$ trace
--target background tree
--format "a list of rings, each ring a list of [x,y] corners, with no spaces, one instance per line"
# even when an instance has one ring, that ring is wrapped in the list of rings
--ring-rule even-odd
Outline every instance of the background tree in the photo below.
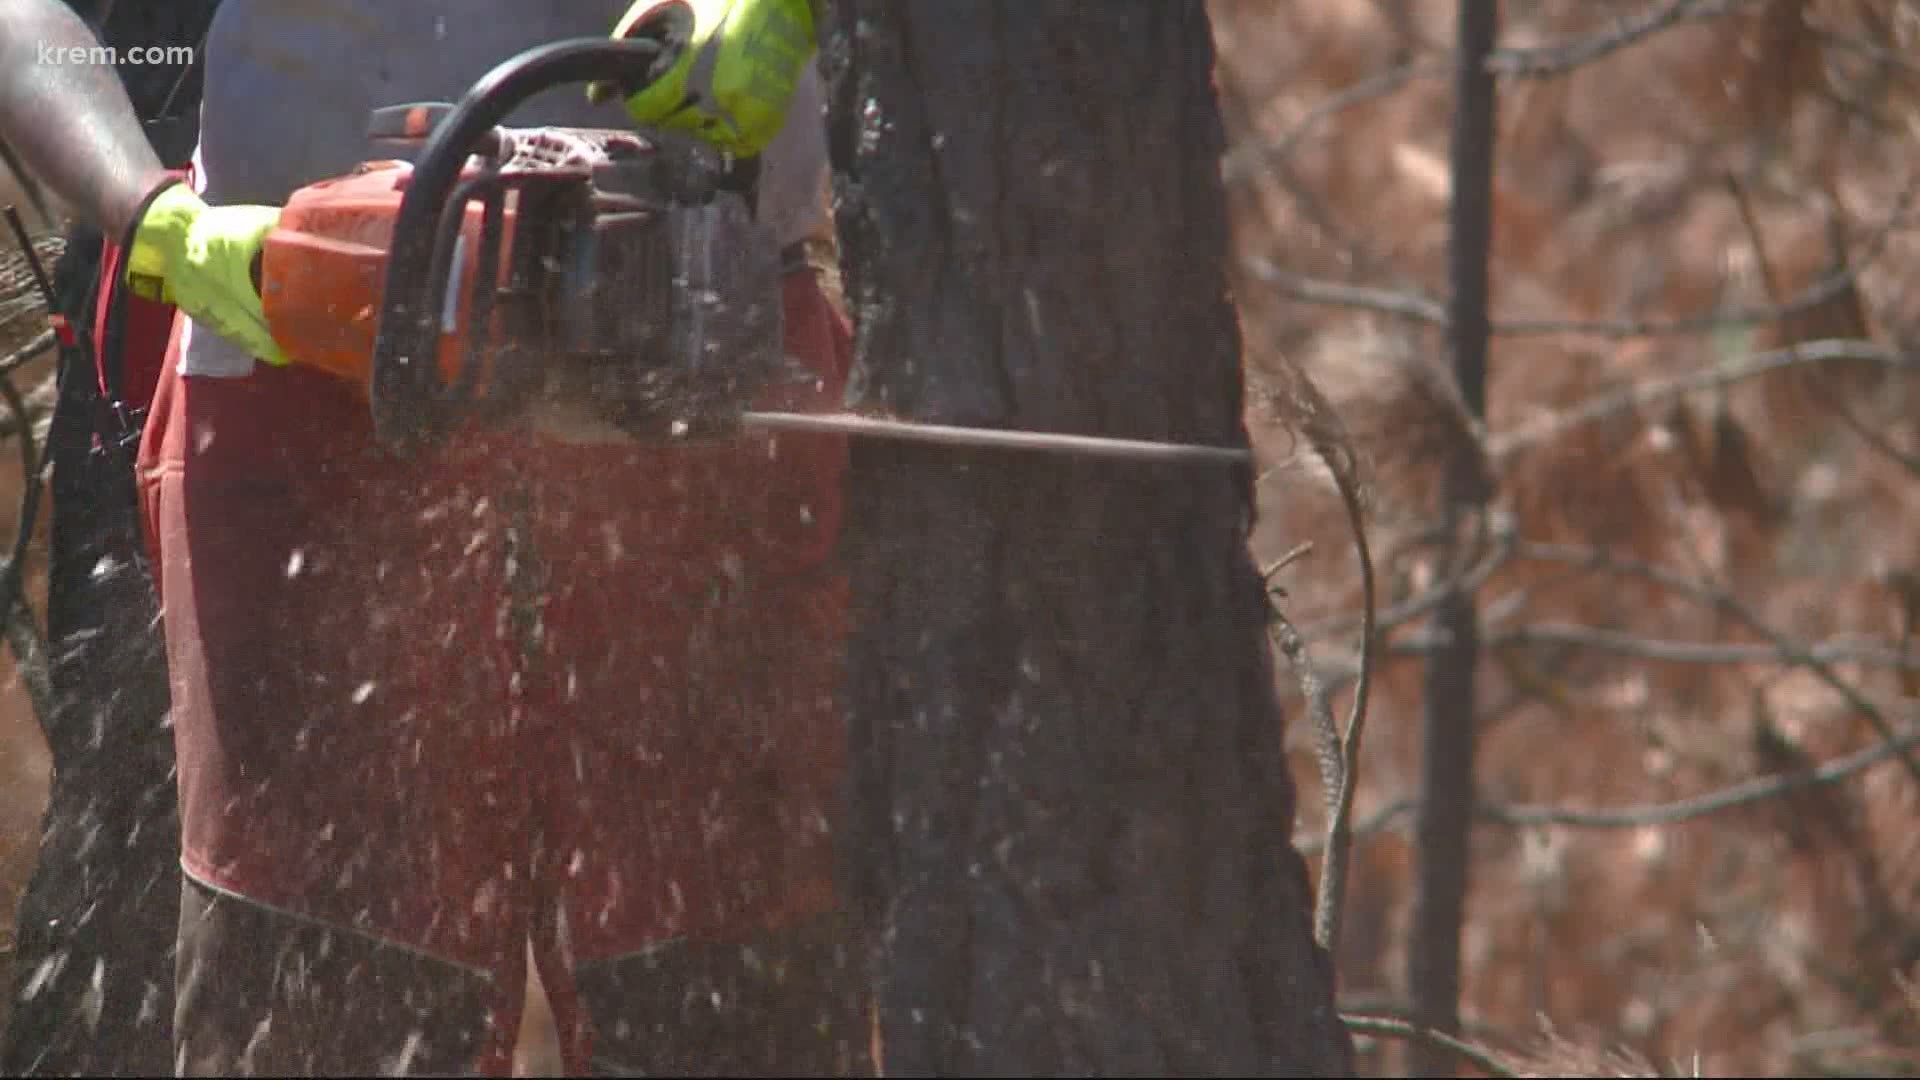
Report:
[[[1248,552],[1252,477],[1234,468],[1132,465],[867,443],[855,448],[849,546],[859,610],[851,679],[855,754],[851,873],[875,934],[885,1066],[891,1074],[1330,1074],[1348,1069],[1349,1045],[1332,1009],[1330,972],[1309,936],[1311,893],[1303,861],[1287,844],[1295,812],[1266,640],[1263,583]],[[1226,275],[1227,235],[1218,165],[1224,137],[1211,82],[1214,51],[1206,8],[1196,1],[953,3],[841,0],[827,42],[843,259],[858,330],[854,407],[917,419],[1231,445],[1245,443],[1240,341]]]
[[[1415,1015],[1425,1026],[1451,1034],[1458,1033],[1459,955],[1471,866],[1478,631],[1473,593],[1451,581],[1442,587],[1433,621],[1437,642],[1426,668],[1423,694],[1420,807],[1416,828],[1416,877],[1407,980]],[[1485,63],[1496,42],[1499,20],[1499,0],[1459,0],[1454,49],[1454,88],[1449,150],[1447,345],[1455,383],[1468,417],[1483,420],[1487,380],[1489,259],[1491,240],[1497,82]],[[1445,462],[1441,495],[1447,559],[1458,558],[1453,541],[1488,497],[1481,456],[1465,443]],[[1411,1076],[1451,1075],[1454,1058],[1444,1049],[1420,1043],[1410,1048],[1408,1064]]]

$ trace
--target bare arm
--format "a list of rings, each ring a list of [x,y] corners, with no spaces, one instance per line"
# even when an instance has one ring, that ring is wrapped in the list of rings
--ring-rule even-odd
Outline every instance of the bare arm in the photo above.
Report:
[[[111,237],[123,235],[140,203],[166,171],[151,146],[114,67],[105,64],[43,61],[44,50],[92,49],[100,44],[88,26],[60,0],[0,0],[0,130],[29,173],[71,207],[80,219]]]

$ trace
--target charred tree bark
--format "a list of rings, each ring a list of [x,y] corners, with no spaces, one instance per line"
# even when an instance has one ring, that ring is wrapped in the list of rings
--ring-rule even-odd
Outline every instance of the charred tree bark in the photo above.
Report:
[[[1460,939],[1469,884],[1470,843],[1475,797],[1475,671],[1478,657],[1477,616],[1472,592],[1455,588],[1442,598],[1433,621],[1442,644],[1429,658],[1425,682],[1420,810],[1415,843],[1415,893],[1408,982],[1416,1019],[1429,1028],[1457,1034],[1460,984]],[[1498,0],[1460,0],[1457,17],[1455,118],[1452,132],[1448,338],[1462,399],[1475,419],[1484,419],[1489,322],[1488,293],[1496,83],[1485,62],[1494,44],[1498,20]],[[1451,533],[1485,500],[1484,477],[1477,457],[1469,453],[1447,464],[1442,498]],[[1408,1058],[1410,1076],[1453,1076],[1458,1058],[1450,1051],[1423,1041],[1410,1044]]]
[[[850,675],[854,757],[848,872],[874,935],[880,1037],[888,1075],[1158,1074],[1305,1075],[1349,1072],[1351,1047],[1334,1011],[1330,967],[1311,942],[1308,872],[1289,842],[1295,813],[1266,638],[1263,584],[1250,557],[1251,475],[1245,468],[1129,464],[867,442],[855,446],[848,555],[859,611]],[[1208,16],[1198,0],[967,3],[839,0],[825,36],[844,266],[859,333],[852,405],[865,411],[938,421],[1244,446],[1240,341],[1224,267],[1228,240],[1217,164],[1222,145]]]

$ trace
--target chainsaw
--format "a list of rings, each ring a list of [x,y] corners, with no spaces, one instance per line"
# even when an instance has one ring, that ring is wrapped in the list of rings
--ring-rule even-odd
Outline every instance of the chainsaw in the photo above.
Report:
[[[258,279],[266,324],[290,359],[355,382],[365,394],[377,438],[401,453],[432,447],[466,421],[525,426],[570,438],[622,438],[660,444],[731,437],[744,429],[785,430],[1169,461],[1246,462],[1244,449],[928,424],[853,415],[754,410],[748,406],[768,387],[818,377],[784,354],[778,244],[753,213],[757,163],[729,158],[694,140],[621,128],[503,127],[510,111],[540,91],[566,84],[612,85],[623,94],[652,80],[672,62],[666,45],[646,39],[593,38],[541,45],[497,65],[456,103],[404,103],[374,110],[367,130],[372,144],[415,153],[369,159],[345,175],[310,184],[292,194],[262,248]]]

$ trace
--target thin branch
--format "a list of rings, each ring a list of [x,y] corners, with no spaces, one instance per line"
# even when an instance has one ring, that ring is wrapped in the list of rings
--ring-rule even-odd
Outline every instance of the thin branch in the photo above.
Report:
[[[1818,307],[1850,288],[1866,265],[1864,262],[1825,274],[1792,299],[1776,304],[1706,313],[1669,319],[1561,320],[1508,320],[1496,323],[1495,332],[1504,336],[1586,335],[1605,339],[1619,339],[1698,335],[1722,329],[1775,323]]]
[[[1780,657],[1795,666],[1804,667],[1846,700],[1848,704],[1868,720],[1884,741],[1894,739],[1894,728],[1880,708],[1832,670],[1829,661],[1772,628],[1728,590],[1698,582],[1650,564],[1597,549],[1587,550],[1550,545],[1528,544],[1522,546],[1522,556],[1531,560],[1616,572],[1644,580],[1690,598],[1736,620],[1771,644]],[[1902,760],[1916,781],[1920,783],[1920,759],[1905,755]],[[1904,664],[1906,657],[1896,657],[1897,662]]]
[[[31,341],[0,359],[0,375],[9,374],[28,363],[32,362],[54,346],[56,341],[55,333],[51,330],[45,330]]]
[[[1281,571],[1311,552],[1314,546],[1313,541],[1306,541],[1297,545],[1264,567],[1261,572],[1262,578],[1270,584],[1273,577]]]
[[[25,594],[25,561],[34,535],[44,467],[41,450],[33,437],[33,426],[26,402],[9,376],[0,373],[0,397],[10,411],[21,440],[24,497],[22,515],[11,550],[0,568],[0,633],[10,645],[36,718],[44,724],[52,717],[53,701],[49,657],[33,612]]]
[[[1558,622],[1540,622],[1512,627],[1489,634],[1489,644],[1500,646],[1532,644],[1567,645],[1665,663],[1711,665],[1783,663],[1792,666],[1805,666],[1809,662],[1820,664],[1847,663],[1888,670],[1920,670],[1920,659],[1904,657],[1890,651],[1868,649],[1837,643],[1824,643],[1803,648],[1797,645],[1750,645],[1651,638],[1600,627]],[[1423,655],[1437,647],[1436,643],[1414,636],[1396,643],[1392,651],[1404,655]]]
[[[1884,741],[1804,771],[1752,779],[1704,794],[1666,802],[1613,808],[1581,809],[1545,805],[1477,803],[1476,816],[1486,823],[1512,827],[1558,826],[1595,829],[1627,829],[1679,824],[1776,799],[1806,789],[1837,784],[1920,746],[1920,731],[1911,731],[1892,740]],[[1383,831],[1418,811],[1418,800],[1410,795],[1387,803],[1354,827],[1354,835],[1360,837]],[[1303,837],[1295,845],[1305,855],[1321,850],[1317,838]]]
[[[1338,953],[1350,842],[1351,815],[1358,783],[1361,747],[1370,694],[1377,639],[1376,580],[1360,488],[1353,473],[1351,452],[1338,425],[1314,421],[1303,424],[1303,431],[1333,479],[1340,496],[1354,545],[1362,587],[1357,681],[1344,734],[1335,725],[1329,692],[1320,679],[1305,641],[1277,605],[1270,608],[1275,639],[1296,670],[1320,753],[1323,784],[1329,804],[1327,832],[1328,842],[1315,908],[1315,940],[1330,956]],[[1331,408],[1309,382],[1299,389],[1314,405],[1312,416],[1330,416]],[[1311,548],[1303,544],[1286,555],[1267,573],[1269,577]]]
[[[1845,401],[1821,380],[1803,380],[1802,387],[1874,452],[1920,476],[1920,458],[1907,453],[1859,418]],[[1778,280],[1759,223],[1744,185],[1730,172],[1725,181],[1747,231],[1762,283],[1770,301],[1779,300]],[[1794,341],[1788,347],[1797,351],[1799,343]]]
[[[1618,21],[1613,29],[1560,44],[1521,49],[1511,48],[1493,50],[1486,62],[1487,69],[1498,75],[1534,78],[1564,75],[1582,66],[1610,55],[1662,31],[1685,23],[1719,18],[1745,7],[1755,6],[1768,0],[1672,0],[1661,7]]]
[[[1817,307],[1851,287],[1863,266],[1853,266],[1825,275],[1788,302],[1770,306],[1729,310],[1664,320],[1656,319],[1576,320],[1495,319],[1490,332],[1505,337],[1579,335],[1608,339],[1621,339],[1697,335],[1721,329],[1775,323]],[[1443,302],[1418,292],[1353,285],[1314,278],[1284,270],[1262,256],[1252,256],[1243,261],[1246,269],[1263,283],[1271,285],[1283,296],[1309,303],[1363,310],[1412,320],[1437,327],[1446,327],[1447,319]]]
[[[1292,160],[1282,159],[1270,163],[1270,176],[1291,198],[1308,223],[1319,229],[1325,236],[1330,244],[1339,248],[1339,256],[1350,271],[1356,275],[1392,277],[1400,288],[1411,284],[1395,271],[1394,260],[1384,259],[1372,250],[1366,241],[1353,233],[1335,211],[1297,174]]]
[[[1393,824],[1400,818],[1415,811],[1419,802],[1414,796],[1405,796],[1378,809],[1355,824],[1350,831],[1353,837],[1363,837],[1382,830]],[[1295,841],[1295,849],[1305,856],[1318,855],[1326,850],[1327,839],[1325,835],[1300,836]]]
[[[1823,43],[1844,51],[1852,52],[1909,76],[1920,76],[1920,65],[1899,52],[1870,41],[1850,36],[1830,29],[1810,25],[1806,31]]]
[[[1500,337],[1582,335],[1606,339],[1620,339],[1696,335],[1728,328],[1769,324],[1812,310],[1853,287],[1864,270],[1875,262],[1895,229],[1904,221],[1920,187],[1910,180],[1902,185],[1894,206],[1863,247],[1861,257],[1822,276],[1786,302],[1761,307],[1718,311],[1670,319],[1560,320],[1494,319],[1490,331]],[[1285,296],[1305,302],[1373,311],[1440,327],[1446,327],[1448,318],[1443,302],[1415,291],[1381,289],[1315,279],[1282,269],[1263,257],[1252,256],[1242,262],[1247,271]]]
[[[1796,346],[1747,355],[1663,379],[1639,382],[1616,391],[1597,394],[1584,403],[1489,437],[1486,451],[1496,460],[1558,438],[1575,429],[1625,411],[1630,411],[1800,365],[1852,360],[1866,360],[1905,366],[1920,366],[1920,360],[1870,341],[1849,339],[1828,339],[1801,343]]]
[[[1387,610],[1377,619],[1377,630],[1384,631],[1406,624],[1431,612],[1451,593],[1456,591],[1467,594],[1477,593],[1490,578],[1512,558],[1518,534],[1511,519],[1503,513],[1483,511],[1477,518],[1486,527],[1479,533],[1492,538],[1493,546],[1484,558],[1467,566],[1463,571],[1439,582],[1425,592]]]
[[[1395,92],[1414,80],[1446,75],[1450,65],[1444,61],[1409,62],[1377,72],[1336,91],[1318,102],[1277,138],[1269,141],[1247,140],[1229,149],[1221,164],[1223,182],[1230,185],[1242,182],[1260,174],[1261,168],[1286,159],[1301,141],[1323,122],[1341,112]]]
[[[1452,589],[1471,594],[1476,592],[1511,559],[1517,539],[1517,530],[1509,515],[1491,510],[1477,516],[1477,523],[1484,523],[1484,528],[1476,530],[1475,542],[1466,546],[1478,551],[1482,536],[1491,538],[1493,547],[1477,561],[1469,561],[1456,572],[1445,576],[1425,590],[1393,606],[1381,610],[1376,617],[1376,633],[1383,633],[1419,619],[1430,613]],[[1338,616],[1309,626],[1306,633],[1314,639],[1349,632],[1359,624],[1360,616]],[[1352,672],[1344,672],[1329,681],[1337,685],[1351,677]]]
[[[1245,269],[1260,281],[1274,286],[1281,295],[1310,303],[1353,308],[1406,318],[1436,326],[1446,326],[1447,318],[1443,305],[1438,301],[1418,293],[1352,285],[1311,278],[1282,269],[1263,256],[1255,255],[1242,260]]]
[[[1342,1014],[1341,1019],[1348,1029],[1356,1033],[1403,1040],[1451,1052],[1492,1077],[1509,1078],[1519,1076],[1489,1051],[1470,1042],[1434,1029],[1395,1017]]]
[[[1708,794],[1670,802],[1601,810],[1581,810],[1542,805],[1480,806],[1477,812],[1486,820],[1512,826],[1560,825],[1587,828],[1637,828],[1679,823],[1782,797],[1807,788],[1833,785],[1920,746],[1920,732],[1911,732],[1830,761],[1809,771],[1753,779]]]
[[[1331,822],[1338,791],[1347,784],[1340,737],[1332,713],[1330,695],[1318,672],[1306,643],[1297,629],[1275,604],[1269,611],[1270,635],[1276,647],[1294,668],[1308,715],[1309,727],[1314,736],[1318,770]]]

